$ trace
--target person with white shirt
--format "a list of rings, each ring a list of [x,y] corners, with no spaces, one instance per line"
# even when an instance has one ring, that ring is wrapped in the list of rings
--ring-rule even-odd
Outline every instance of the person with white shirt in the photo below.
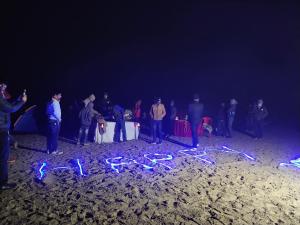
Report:
[[[58,143],[58,139],[60,130],[61,120],[61,112],[60,101],[62,97],[62,93],[57,92],[52,96],[52,100],[48,103],[47,108],[48,125],[47,144],[47,153],[50,154],[55,155],[59,155],[63,153],[62,151],[57,151]]]

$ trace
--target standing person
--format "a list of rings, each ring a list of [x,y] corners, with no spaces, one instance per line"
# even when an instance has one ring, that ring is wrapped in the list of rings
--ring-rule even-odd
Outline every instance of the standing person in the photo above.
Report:
[[[100,112],[106,120],[109,119],[111,119],[112,115],[112,104],[109,98],[108,93],[105,92],[102,100],[100,106]]]
[[[48,154],[59,155],[64,153],[61,151],[57,151],[58,144],[58,140],[60,129],[62,119],[61,118],[61,110],[60,103],[62,96],[63,95],[59,92],[55,92],[52,97],[52,100],[48,103],[47,108],[48,125],[47,144],[47,152]]]
[[[95,115],[99,114],[98,112],[94,110],[94,103],[91,101],[89,101],[86,106],[87,107],[83,107],[79,113],[80,125],[79,133],[78,134],[77,145],[79,145],[83,138],[82,146],[83,145],[85,146],[89,144],[87,143],[89,130],[89,129],[92,123],[92,121]]]
[[[255,105],[254,110],[254,137],[257,139],[259,139],[263,137],[263,124],[264,120],[268,115],[268,111],[264,104],[264,101],[261,99],[259,99]]]
[[[138,100],[135,105],[133,112],[135,122],[141,123],[139,122],[141,122],[142,112],[141,108],[142,100]]]
[[[217,119],[217,123],[216,134],[219,136],[224,136],[222,137],[226,136],[226,106],[224,102],[223,101],[220,105],[220,108],[218,112]]]
[[[194,148],[197,148],[199,146],[198,141],[198,132],[197,134],[198,127],[201,121],[202,121],[202,117],[204,106],[201,102],[200,104],[199,94],[195,94],[193,99],[193,103],[189,104],[188,111],[188,119],[190,123],[191,127],[192,137],[192,144]]]
[[[122,131],[123,142],[126,142],[127,140],[126,130],[125,123],[124,112],[126,111],[119,105],[115,105],[113,108],[113,114],[116,124],[115,123],[114,137],[114,141],[116,142],[120,142],[120,131]]]
[[[5,84],[0,84],[1,95],[0,96],[0,190],[4,190],[11,189],[16,187],[16,184],[12,183],[8,183],[8,161],[10,148],[9,137],[9,131],[11,123],[10,116],[10,114],[19,110],[27,100],[27,96],[24,90],[23,96],[18,99],[15,103],[9,103],[4,95],[7,85]]]
[[[174,129],[174,124],[176,117],[177,113],[177,109],[175,105],[175,101],[171,99],[168,111],[168,135],[173,135]]]
[[[231,99],[230,102],[229,108],[227,110],[227,136],[225,137],[232,138],[232,129],[236,113],[236,110],[238,102],[234,99]]]
[[[152,120],[152,135],[153,139],[152,144],[162,144],[162,134],[163,136],[162,127],[162,121],[166,114],[166,110],[165,109],[164,104],[161,103],[161,98],[158,98],[155,104],[153,104],[150,110],[150,116]],[[159,138],[158,142],[156,142],[157,132],[158,134],[158,138]]]

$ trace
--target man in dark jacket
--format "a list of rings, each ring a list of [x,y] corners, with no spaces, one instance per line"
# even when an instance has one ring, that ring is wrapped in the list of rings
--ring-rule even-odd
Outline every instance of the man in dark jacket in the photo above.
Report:
[[[83,139],[82,145],[86,146],[87,144],[88,135],[89,129],[92,123],[93,117],[98,114],[99,114],[98,112],[94,110],[94,104],[91,100],[87,105],[86,107],[83,107],[79,113],[79,117],[81,126],[80,126],[77,143],[78,146]]]
[[[103,99],[102,100],[100,104],[100,108],[98,109],[103,116],[106,120],[111,119],[112,115],[112,104],[107,93],[104,93]]]
[[[219,136],[224,136],[222,137],[226,136],[226,106],[224,102],[222,102],[220,106],[220,108],[218,112],[217,119],[217,123],[216,134]]]
[[[199,102],[199,95],[197,94],[194,95],[193,103],[190,104],[188,108],[188,119],[191,125],[192,137],[192,143],[194,148],[197,148],[198,146],[198,132],[197,134],[198,127],[202,119],[203,110],[204,106],[203,104]]]
[[[263,137],[263,124],[264,120],[268,115],[268,113],[267,108],[266,108],[262,99],[259,99],[254,107],[254,113],[253,111],[254,117],[254,135],[256,139],[259,139]]]
[[[125,125],[124,112],[125,112],[123,108],[119,105],[115,105],[113,108],[113,114],[116,124],[115,123],[114,137],[114,141],[116,142],[120,142],[120,132],[122,129],[122,132],[123,142],[127,141],[126,130]]]
[[[20,109],[23,104],[27,101],[27,97],[26,93],[23,93],[23,96],[19,98],[19,100],[14,103],[10,103],[8,102],[3,94],[6,88],[6,84],[0,84],[1,93],[0,98],[0,190],[4,190],[11,189],[16,187],[16,184],[8,183],[8,162],[10,146],[9,141],[9,131],[11,123],[10,118],[10,114]]]
[[[234,119],[235,121],[236,110],[238,102],[234,99],[231,99],[230,102],[229,108],[227,110],[227,136],[225,137],[232,138],[232,134]]]
[[[168,124],[168,135],[173,135],[174,129],[174,125],[177,113],[177,109],[175,105],[175,101],[173,100],[170,101],[169,109],[166,111],[168,112],[167,116],[168,122],[167,120]]]

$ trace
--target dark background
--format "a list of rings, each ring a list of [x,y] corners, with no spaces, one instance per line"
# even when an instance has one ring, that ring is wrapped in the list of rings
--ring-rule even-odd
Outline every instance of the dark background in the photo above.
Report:
[[[159,3],[151,1],[114,1],[110,3],[98,1],[89,3],[83,1],[77,2],[22,1],[18,2],[11,1],[9,6],[3,7],[4,14],[3,45],[2,71],[0,80],[8,83],[10,92],[15,96],[26,87],[30,100],[28,105],[45,102],[53,89],[61,89],[64,98],[62,102],[64,106],[71,104],[75,98],[83,98],[94,92],[98,99],[102,98],[103,92],[108,91],[114,103],[121,103],[130,109],[138,98],[144,99],[147,109],[155,96],[162,96],[163,102],[168,103],[169,99],[174,98],[183,111],[194,92],[198,92],[207,109],[207,114],[213,114],[221,101],[227,101],[233,97],[238,100],[240,113],[245,111],[249,102],[260,97],[264,99],[272,119],[283,122],[290,120],[298,123],[300,115],[299,105],[300,93],[299,89],[300,83],[300,16],[299,3],[259,3],[217,2],[206,4],[182,1],[163,1]]]

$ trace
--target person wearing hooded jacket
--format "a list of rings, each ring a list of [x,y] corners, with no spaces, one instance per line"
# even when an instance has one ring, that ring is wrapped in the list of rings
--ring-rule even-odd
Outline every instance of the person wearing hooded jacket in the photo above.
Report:
[[[98,112],[94,110],[94,103],[91,101],[89,101],[86,106],[87,107],[82,108],[80,112],[79,113],[80,125],[81,123],[78,135],[77,144],[78,146],[80,143],[80,141],[83,145],[87,145],[87,142],[89,129],[92,123],[93,117],[98,114]]]

